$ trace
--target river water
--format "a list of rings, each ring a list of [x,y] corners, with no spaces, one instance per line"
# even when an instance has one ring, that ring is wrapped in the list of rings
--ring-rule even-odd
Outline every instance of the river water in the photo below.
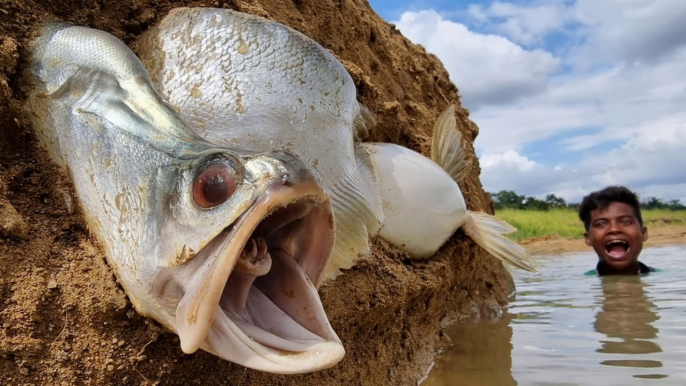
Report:
[[[595,267],[597,257],[592,253],[579,253],[534,257],[539,272],[534,274],[512,269],[517,290],[502,317],[497,321],[455,324],[447,332],[454,344],[436,358],[435,366],[421,386],[466,385],[622,385],[686,385],[686,245],[645,248],[641,255],[641,261],[662,271],[639,277],[607,277],[583,276],[584,272]]]

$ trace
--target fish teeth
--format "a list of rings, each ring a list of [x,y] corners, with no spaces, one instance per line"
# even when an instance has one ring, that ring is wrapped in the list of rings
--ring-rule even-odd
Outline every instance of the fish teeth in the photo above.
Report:
[[[267,244],[265,239],[261,237],[256,238],[250,238],[239,259],[236,263],[236,270],[256,276],[261,276],[267,274],[271,268],[272,263],[271,256],[267,251]]]
[[[255,239],[251,238],[250,238],[248,242],[249,245],[246,245],[241,254],[240,260],[250,260],[254,259],[257,255],[256,247],[257,249],[257,247]]]
[[[257,239],[257,246],[258,250],[257,252],[257,256],[261,256],[265,254],[267,251],[267,244],[265,239],[261,237]]]

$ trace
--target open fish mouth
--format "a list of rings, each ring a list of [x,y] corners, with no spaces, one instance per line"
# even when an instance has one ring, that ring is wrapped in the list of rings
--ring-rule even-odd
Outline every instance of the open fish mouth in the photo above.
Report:
[[[192,353],[201,348],[225,359],[254,369],[283,374],[309,372],[331,367],[341,360],[345,352],[340,340],[330,325],[317,292],[334,240],[333,220],[329,198],[316,183],[308,181],[290,185],[277,184],[266,192],[237,220],[207,244],[191,261],[164,278],[160,290],[163,297],[171,291],[183,294],[176,310],[176,328],[183,352]],[[175,288],[168,288],[173,281]]]

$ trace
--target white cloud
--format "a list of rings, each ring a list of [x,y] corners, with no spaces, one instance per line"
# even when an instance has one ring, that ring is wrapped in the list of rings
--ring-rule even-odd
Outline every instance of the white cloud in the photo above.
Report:
[[[593,62],[601,58],[619,60],[652,62],[677,49],[686,45],[686,0],[602,0],[578,0],[574,9],[576,19],[584,25],[584,33],[587,43],[579,49],[587,61]]]
[[[560,61],[551,54],[542,50],[527,50],[501,36],[480,34],[470,31],[465,25],[445,19],[434,10],[403,13],[399,21],[394,22],[400,31],[415,43],[423,45],[428,51],[440,57],[450,74],[451,78],[458,86],[465,104],[469,108],[474,108],[484,104],[501,104],[515,101],[525,96],[537,94],[545,89],[548,76],[557,70]]]
[[[578,173],[562,164],[551,168],[535,162],[511,149],[506,152],[486,154],[480,157],[479,161],[482,171],[481,176],[482,184],[487,191],[496,192],[503,190],[513,190],[520,194],[539,196],[543,196],[552,192],[558,194],[563,192],[570,175]],[[557,190],[549,190],[552,185]]]
[[[481,5],[473,4],[472,4],[468,6],[467,14],[471,16],[473,18],[480,22],[487,22],[489,18],[488,14],[486,13]]]
[[[553,193],[570,201],[578,201],[589,192],[610,185],[627,185],[644,197],[655,196],[665,199],[679,199],[686,204],[686,189],[682,189],[686,184],[686,157],[684,153],[686,146],[686,112],[663,119],[659,119],[641,126],[625,144],[609,151],[587,157],[576,165],[557,165],[550,167],[535,162],[512,150],[494,154],[486,154],[480,157],[480,164],[482,168],[482,183],[487,191],[514,190],[518,193],[542,197],[549,193]]]
[[[467,14],[479,22],[490,22],[493,30],[501,33],[518,43],[527,45],[538,42],[549,32],[562,29],[565,23],[572,20],[572,16],[562,2],[547,2],[545,4],[526,7],[519,6],[509,3],[495,2],[486,8],[479,5],[470,5]]]
[[[681,184],[686,182],[686,157],[683,153],[686,149],[686,112],[662,119],[658,119],[640,126],[633,136],[621,147],[602,154],[594,155],[583,160],[580,167],[596,172],[592,174],[592,179],[603,185],[620,184],[626,184],[640,190],[652,185]],[[686,192],[680,195],[686,196]]]
[[[509,150],[499,154],[488,154],[481,157],[480,162],[481,167],[485,169],[503,167],[513,169],[519,172],[527,172],[535,169],[538,165],[534,162],[512,150]]]
[[[524,6],[506,2],[493,2],[487,7],[479,5],[470,5],[466,13],[478,23],[487,23],[490,30],[504,35],[518,43],[527,45],[541,42],[545,35],[554,31],[563,31],[576,34],[577,40],[584,42],[579,47],[576,60],[582,64],[589,65],[599,60],[652,61],[686,44],[686,2],[682,0],[578,0],[569,6],[560,0],[539,0]]]
[[[518,103],[505,106],[487,106],[473,111],[472,118],[481,128],[476,144],[477,150],[481,152],[502,152],[509,149],[520,150],[528,143],[537,141],[561,132],[571,132],[580,128],[598,128],[598,133],[570,137],[558,144],[565,150],[583,150],[604,142],[611,142],[616,147],[644,129],[645,125],[659,119],[666,119],[682,113],[686,104],[686,72],[683,67],[686,62],[686,48],[655,64],[644,63],[629,66],[620,64],[601,72],[591,74],[576,73],[551,77],[546,92],[525,99]]]
[[[463,102],[472,112],[471,118],[481,127],[475,146],[480,156],[483,186],[489,191],[514,190],[521,194],[543,196],[551,192],[575,202],[589,192],[611,184],[624,184],[644,195],[686,201],[686,66],[686,0],[579,0],[573,3],[559,0],[535,0],[525,7],[497,1],[488,6],[470,5],[462,14],[488,34],[480,34],[431,10],[405,13],[396,24],[405,35],[440,57],[463,96]],[[530,159],[538,150],[536,146],[552,146],[580,161],[567,165],[549,156],[556,151],[542,152],[547,158]],[[557,57],[544,50],[546,36],[556,31]],[[539,49],[523,49],[520,44],[535,47]]]
[[[664,199],[668,201],[674,199],[680,200],[682,204],[686,204],[686,183],[682,183],[678,184],[673,184],[651,185],[647,186],[641,190],[640,195],[642,199],[649,197],[655,197]]]

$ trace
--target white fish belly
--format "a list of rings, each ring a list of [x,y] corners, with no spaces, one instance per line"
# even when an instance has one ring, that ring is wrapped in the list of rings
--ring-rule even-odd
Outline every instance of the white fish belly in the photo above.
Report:
[[[465,202],[459,187],[443,169],[427,157],[406,148],[394,144],[376,143],[364,143],[372,159],[377,174],[383,205],[384,219],[379,234],[384,239],[402,249],[414,257],[426,257],[432,255],[466,220],[468,216]]]

